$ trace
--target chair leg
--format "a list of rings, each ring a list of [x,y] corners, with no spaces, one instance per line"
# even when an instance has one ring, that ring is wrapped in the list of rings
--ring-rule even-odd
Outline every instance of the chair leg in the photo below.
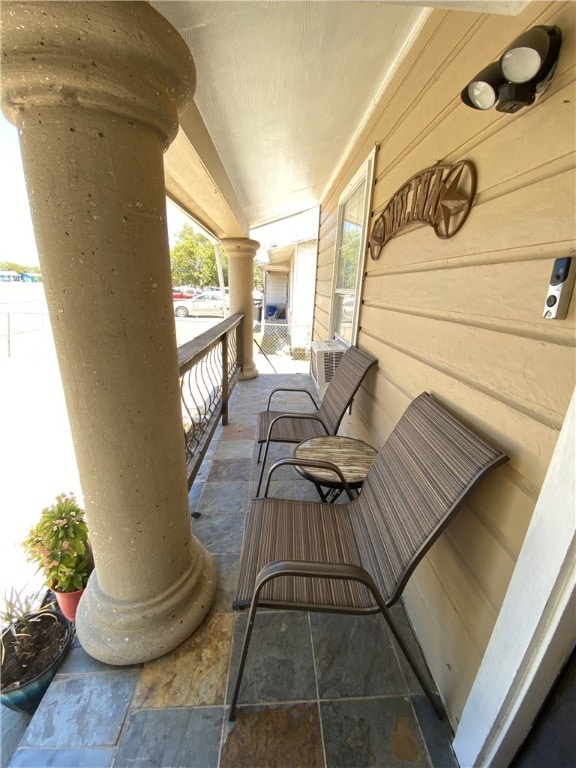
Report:
[[[314,483],[317,492],[320,498],[323,503],[329,503],[327,499],[327,497],[322,488],[318,483]]]
[[[264,457],[263,457],[259,480],[256,496],[259,497],[263,479],[265,470],[268,452],[270,442],[271,441],[267,440],[265,446]]]
[[[255,595],[249,610],[248,620],[245,632],[238,671],[233,695],[230,708],[229,719],[231,721],[235,720],[237,701],[244,671],[249,645],[254,624],[257,607],[257,600]]]
[[[433,707],[439,719],[443,720],[446,716],[442,705],[438,697],[431,688],[421,671],[419,666],[400,633],[391,617],[390,613],[385,607],[381,605],[381,612],[393,635],[400,647],[406,659],[411,667],[423,690]]]

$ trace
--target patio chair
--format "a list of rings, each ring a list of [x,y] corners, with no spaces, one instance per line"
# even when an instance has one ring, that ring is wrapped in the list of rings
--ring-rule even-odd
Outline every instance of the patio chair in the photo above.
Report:
[[[263,445],[265,448],[256,496],[260,493],[270,442],[295,443],[322,435],[335,435],[345,412],[370,368],[377,364],[377,359],[351,345],[345,352],[332,378],[327,386],[320,407],[316,402],[312,393],[308,389],[288,388],[276,388],[269,395],[267,409],[258,415],[257,440],[259,444],[258,462],[260,462]],[[277,392],[302,392],[307,394],[316,408],[315,412],[291,412],[270,410],[272,398]]]
[[[368,614],[381,612],[439,717],[443,717],[442,704],[432,690],[393,622],[388,609],[399,599],[411,574],[477,482],[491,469],[507,461],[506,455],[486,443],[447,411],[427,393],[423,393],[409,405],[371,466],[359,496],[344,504],[334,504],[259,497],[251,502],[245,528],[234,609],[250,608],[230,714],[233,720],[257,608],[261,607],[331,612],[349,614]],[[279,460],[275,466],[296,463],[296,459]]]

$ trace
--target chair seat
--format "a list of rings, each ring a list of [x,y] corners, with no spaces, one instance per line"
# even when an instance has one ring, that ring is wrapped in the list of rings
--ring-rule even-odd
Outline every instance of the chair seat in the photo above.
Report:
[[[352,517],[354,506],[335,505],[270,498],[253,499],[249,510],[245,529],[237,592],[233,607],[237,609],[249,606],[253,596],[256,578],[261,568],[272,562],[286,560],[362,565],[362,560],[357,547]],[[306,610],[326,610],[349,613],[377,612],[378,608],[368,590],[357,582],[345,580],[300,578],[284,576],[272,580],[262,590],[259,603],[271,607],[297,608],[304,606]]]
[[[306,418],[284,418],[276,422],[273,429],[273,438],[274,442],[294,442],[298,443],[304,440],[323,435],[325,435],[326,431],[319,420]],[[270,424],[276,417],[283,415],[291,415],[284,411],[265,411],[258,414],[258,442],[266,441]],[[309,415],[316,415],[312,411]],[[293,414],[296,416],[302,414]]]

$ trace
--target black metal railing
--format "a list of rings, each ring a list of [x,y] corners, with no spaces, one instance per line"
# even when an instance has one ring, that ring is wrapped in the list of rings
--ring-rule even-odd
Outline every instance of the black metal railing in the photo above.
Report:
[[[182,405],[182,415],[184,424],[188,486],[191,487],[221,416],[223,426],[228,422],[228,402],[240,371],[241,349],[241,338],[240,331],[243,314],[235,314],[188,342],[178,347],[178,356]]]

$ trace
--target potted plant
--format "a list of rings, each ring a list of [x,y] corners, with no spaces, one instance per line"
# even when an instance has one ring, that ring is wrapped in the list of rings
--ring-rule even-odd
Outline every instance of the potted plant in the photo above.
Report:
[[[30,714],[34,712],[71,644],[72,638],[71,625],[52,603],[41,603],[39,593],[24,598],[12,588],[10,597],[4,597],[4,607],[0,614],[2,627],[1,640],[1,674],[0,697],[2,704],[15,711]]]
[[[46,586],[53,590],[61,610],[68,619],[75,621],[77,605],[93,568],[93,562],[88,540],[88,530],[83,509],[78,506],[74,495],[61,494],[57,498],[53,505],[43,510],[39,521],[30,531],[22,545],[29,561],[36,562],[43,572]]]

